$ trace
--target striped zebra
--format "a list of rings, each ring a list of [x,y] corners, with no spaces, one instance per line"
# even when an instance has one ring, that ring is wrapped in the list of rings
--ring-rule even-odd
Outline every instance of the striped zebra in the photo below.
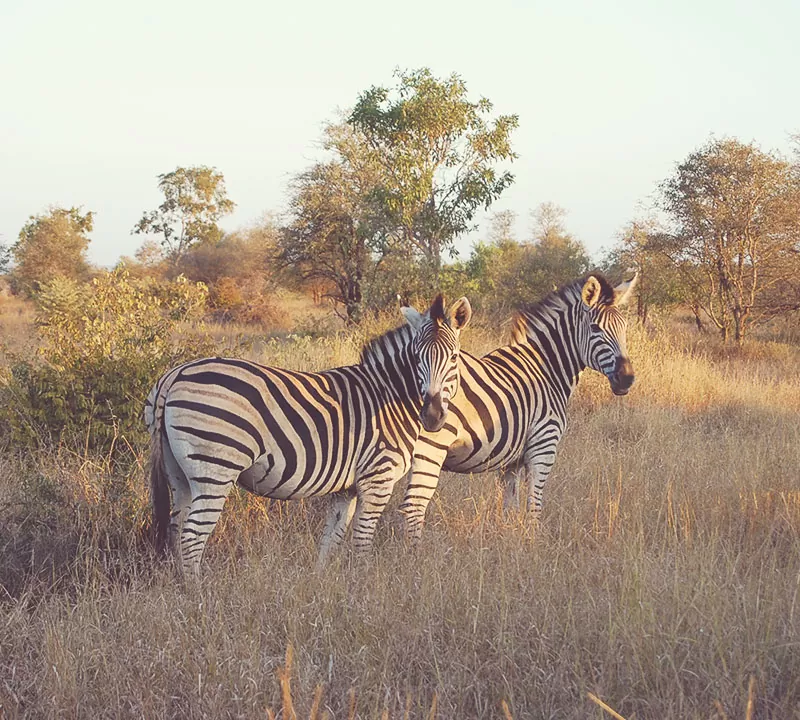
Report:
[[[426,509],[436,489],[442,469],[460,473],[499,470],[505,482],[505,506],[519,505],[519,481],[526,480],[527,506],[536,519],[541,513],[544,486],[555,460],[557,446],[565,429],[568,400],[583,370],[588,367],[605,374],[615,395],[626,395],[634,381],[633,369],[626,353],[626,320],[619,309],[628,299],[637,278],[613,288],[605,278],[596,273],[577,280],[517,313],[511,343],[479,358],[462,351],[460,369],[462,393],[451,404],[447,423],[437,435],[422,432],[415,447],[410,481],[400,510],[405,514],[407,539],[415,542],[421,535]]]
[[[190,362],[170,370],[159,379],[146,401],[145,420],[151,435],[151,485],[156,543],[159,550],[169,544],[183,571],[198,574],[203,551],[234,483],[253,493],[270,498],[293,499],[337,493],[320,552],[321,561],[342,538],[358,506],[353,535],[355,548],[361,552],[370,546],[375,527],[397,480],[408,472],[416,438],[423,427],[432,434],[444,425],[450,401],[458,390],[459,335],[472,316],[469,301],[461,297],[447,314],[440,294],[425,315],[408,306],[401,309],[408,323],[366,344],[358,364],[315,373],[274,368],[239,359],[209,358]]]

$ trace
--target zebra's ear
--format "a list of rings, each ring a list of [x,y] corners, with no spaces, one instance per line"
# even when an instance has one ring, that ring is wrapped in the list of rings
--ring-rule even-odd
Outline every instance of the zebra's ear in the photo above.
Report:
[[[596,307],[600,299],[602,292],[602,288],[600,282],[594,275],[590,275],[585,282],[581,292],[581,296],[584,304],[590,308]]]
[[[400,309],[403,316],[408,324],[416,331],[418,331],[426,319],[424,315],[411,306],[402,306]]]
[[[638,270],[629,281],[621,282],[614,290],[614,305],[618,306],[622,306],[626,304],[632,295],[632,292],[638,281],[639,275]]]
[[[455,302],[448,312],[448,322],[453,329],[459,331],[468,325],[472,316],[472,310],[471,305],[466,297],[462,297]]]

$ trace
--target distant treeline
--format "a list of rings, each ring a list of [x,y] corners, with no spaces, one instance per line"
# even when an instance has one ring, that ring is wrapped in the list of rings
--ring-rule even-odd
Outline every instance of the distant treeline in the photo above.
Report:
[[[476,243],[467,259],[453,261],[454,241],[475,227],[476,212],[489,209],[515,178],[505,166],[516,158],[510,139],[519,119],[514,115],[494,115],[488,99],[469,100],[465,83],[457,74],[441,79],[422,69],[397,73],[394,87],[373,87],[359,95],[350,113],[324,128],[322,143],[328,156],[291,179],[286,217],[270,216],[243,230],[224,234],[217,223],[235,207],[226,190],[223,173],[207,166],[181,167],[157,177],[164,200],[158,208],[145,212],[131,231],[147,237],[133,258],[121,259],[132,277],[163,283],[181,275],[209,286],[208,310],[224,318],[270,325],[278,311],[271,298],[277,287],[295,288],[329,302],[349,324],[395,303],[398,293],[405,298],[429,297],[434,291],[469,295],[476,307],[487,312],[506,312],[589,270],[593,265],[584,245],[565,229],[564,210],[548,202],[532,211],[532,229],[525,239],[515,236],[516,217],[508,211],[494,214],[481,242]],[[712,140],[689,155],[659,187],[651,216],[631,221],[598,264],[615,276],[639,270],[638,316],[644,322],[652,310],[682,305],[694,312],[698,328],[714,327],[724,340],[742,341],[753,324],[800,310],[800,164],[794,159],[732,139]],[[0,248],[0,269],[8,272],[15,292],[34,296],[55,277],[87,281],[93,273],[85,257],[94,216],[80,208],[53,208],[28,220],[13,247]]]

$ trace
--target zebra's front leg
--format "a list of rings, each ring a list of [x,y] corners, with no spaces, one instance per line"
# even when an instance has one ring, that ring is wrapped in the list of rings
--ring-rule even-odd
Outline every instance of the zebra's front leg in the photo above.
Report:
[[[419,540],[423,530],[427,508],[438,486],[441,471],[447,455],[447,450],[455,437],[443,430],[435,434],[435,440],[424,434],[420,435],[415,446],[410,476],[404,499],[399,510],[405,517],[405,535],[408,542],[415,545]]]
[[[527,484],[527,504],[528,517],[536,521],[540,518],[542,510],[544,488],[555,461],[557,447],[564,432],[565,426],[565,418],[557,414],[551,414],[536,425],[531,427],[527,438],[522,456],[522,463],[524,467]]]
[[[335,495],[329,511],[321,542],[317,564],[318,569],[324,566],[331,552],[340,545],[346,534],[354,515],[358,498],[354,488],[350,488]]]
[[[514,466],[502,469],[500,477],[503,488],[503,511],[508,512],[519,511],[520,507],[520,488],[522,484],[520,474],[525,471],[521,466],[515,465]]]
[[[358,501],[353,528],[353,542],[355,551],[359,555],[365,555],[371,548],[377,523],[391,497],[393,489],[398,478],[392,470],[381,476],[375,475],[371,477],[367,481],[358,483]]]
[[[527,507],[528,515],[535,521],[540,520],[543,504],[543,493],[546,482],[551,472],[555,460],[558,439],[551,443],[538,445],[530,455],[526,453],[525,464],[525,470],[527,478]]]

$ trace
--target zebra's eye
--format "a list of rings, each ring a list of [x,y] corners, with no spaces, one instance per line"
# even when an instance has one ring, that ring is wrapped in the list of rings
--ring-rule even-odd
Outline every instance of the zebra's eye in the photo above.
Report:
[[[590,329],[592,333],[601,333],[602,331],[601,327],[596,323],[591,323],[590,325]]]
[[[458,355],[457,353],[453,353],[451,357],[451,361],[455,363],[458,359]]]

